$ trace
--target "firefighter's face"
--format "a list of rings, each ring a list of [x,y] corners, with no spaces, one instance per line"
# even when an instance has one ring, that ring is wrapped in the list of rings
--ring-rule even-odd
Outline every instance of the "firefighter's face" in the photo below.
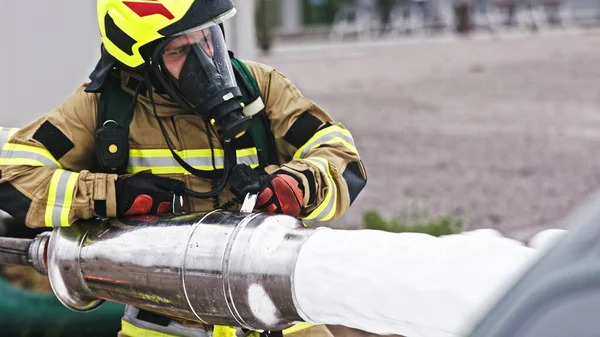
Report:
[[[205,54],[211,58],[214,56],[214,46],[212,40],[212,33],[210,29],[203,29],[183,35],[170,42],[164,49],[162,56],[164,65],[174,78],[179,79],[182,68],[190,52],[191,52],[195,45],[197,45],[202,49]]]

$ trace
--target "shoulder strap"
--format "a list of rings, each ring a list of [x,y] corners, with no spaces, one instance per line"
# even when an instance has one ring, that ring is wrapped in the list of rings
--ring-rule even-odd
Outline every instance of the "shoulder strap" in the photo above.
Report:
[[[270,127],[270,122],[265,112],[265,107],[261,97],[259,88],[255,78],[244,63],[231,55],[232,63],[238,84],[242,93],[242,102],[245,105],[244,114],[253,116],[253,121],[248,130],[257,149],[261,166],[265,167],[270,164],[278,164],[277,153],[273,134]]]
[[[120,78],[115,70],[109,73],[100,93],[97,112],[97,125],[95,133],[96,171],[100,172],[121,174],[125,173],[128,165],[129,157],[129,126],[132,120],[136,97],[129,94],[121,88]]]
[[[97,128],[101,128],[106,122],[111,120],[116,122],[118,126],[124,128],[128,131],[133,116],[132,111],[132,105],[135,97],[122,89],[121,86],[120,77],[113,71],[107,75],[106,82],[99,97],[97,121]]]

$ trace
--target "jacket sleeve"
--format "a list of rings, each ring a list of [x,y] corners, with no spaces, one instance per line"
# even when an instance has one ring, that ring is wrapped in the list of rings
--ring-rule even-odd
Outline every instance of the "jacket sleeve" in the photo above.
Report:
[[[271,125],[280,160],[280,167],[267,169],[271,173],[276,170],[283,170],[293,175],[301,181],[304,188],[303,217],[308,220],[312,219],[326,221],[342,217],[367,183],[367,176],[351,133],[340,123],[333,120],[324,110],[302,95],[298,89],[280,72],[258,63],[248,62],[248,66],[258,82],[266,108],[266,112]]]
[[[91,173],[95,158],[94,139],[97,99],[97,95],[84,92],[85,87],[81,87],[58,107],[42,118],[20,130],[4,128],[0,130],[0,142],[2,149],[0,156],[0,208],[31,227],[49,227],[68,226],[78,219],[88,219],[96,215],[95,206],[103,208],[103,213],[109,216],[116,216],[115,187],[116,175]]]

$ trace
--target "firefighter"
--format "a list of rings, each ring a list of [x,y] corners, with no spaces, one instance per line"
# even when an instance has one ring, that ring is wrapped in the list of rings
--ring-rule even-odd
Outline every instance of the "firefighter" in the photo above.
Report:
[[[30,227],[50,227],[69,226],[79,219],[170,213],[181,207],[187,213],[219,208],[237,210],[247,193],[257,193],[257,210],[325,221],[336,219],[343,215],[366,184],[366,174],[352,137],[348,130],[302,94],[286,77],[271,67],[256,62],[240,61],[227,51],[222,24],[236,13],[232,0],[169,0],[147,1],[97,0],[98,18],[102,41],[102,55],[90,79],[53,111],[20,130],[0,129],[1,156],[0,203],[4,210]],[[259,334],[229,327],[200,325],[174,320],[127,307],[120,335],[133,337],[152,335],[233,337],[237,334]],[[263,332],[262,336],[332,336],[324,326],[299,325],[282,332]]]

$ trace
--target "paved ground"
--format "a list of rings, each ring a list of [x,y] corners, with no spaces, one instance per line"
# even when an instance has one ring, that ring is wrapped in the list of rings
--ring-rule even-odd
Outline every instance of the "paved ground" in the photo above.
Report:
[[[435,215],[451,213],[464,214],[467,228],[494,227],[509,235],[524,239],[542,227],[554,227],[561,218],[600,185],[600,162],[596,156],[600,148],[600,30],[550,32],[543,35],[514,34],[465,40],[445,37],[426,40],[401,42],[391,40],[369,44],[316,44],[309,46],[281,46],[271,55],[260,58],[263,62],[273,65],[289,77],[311,98],[351,129],[369,174],[369,184],[347,215],[333,226],[357,228],[361,225],[361,215],[365,210],[376,209],[388,217],[420,210]]]

